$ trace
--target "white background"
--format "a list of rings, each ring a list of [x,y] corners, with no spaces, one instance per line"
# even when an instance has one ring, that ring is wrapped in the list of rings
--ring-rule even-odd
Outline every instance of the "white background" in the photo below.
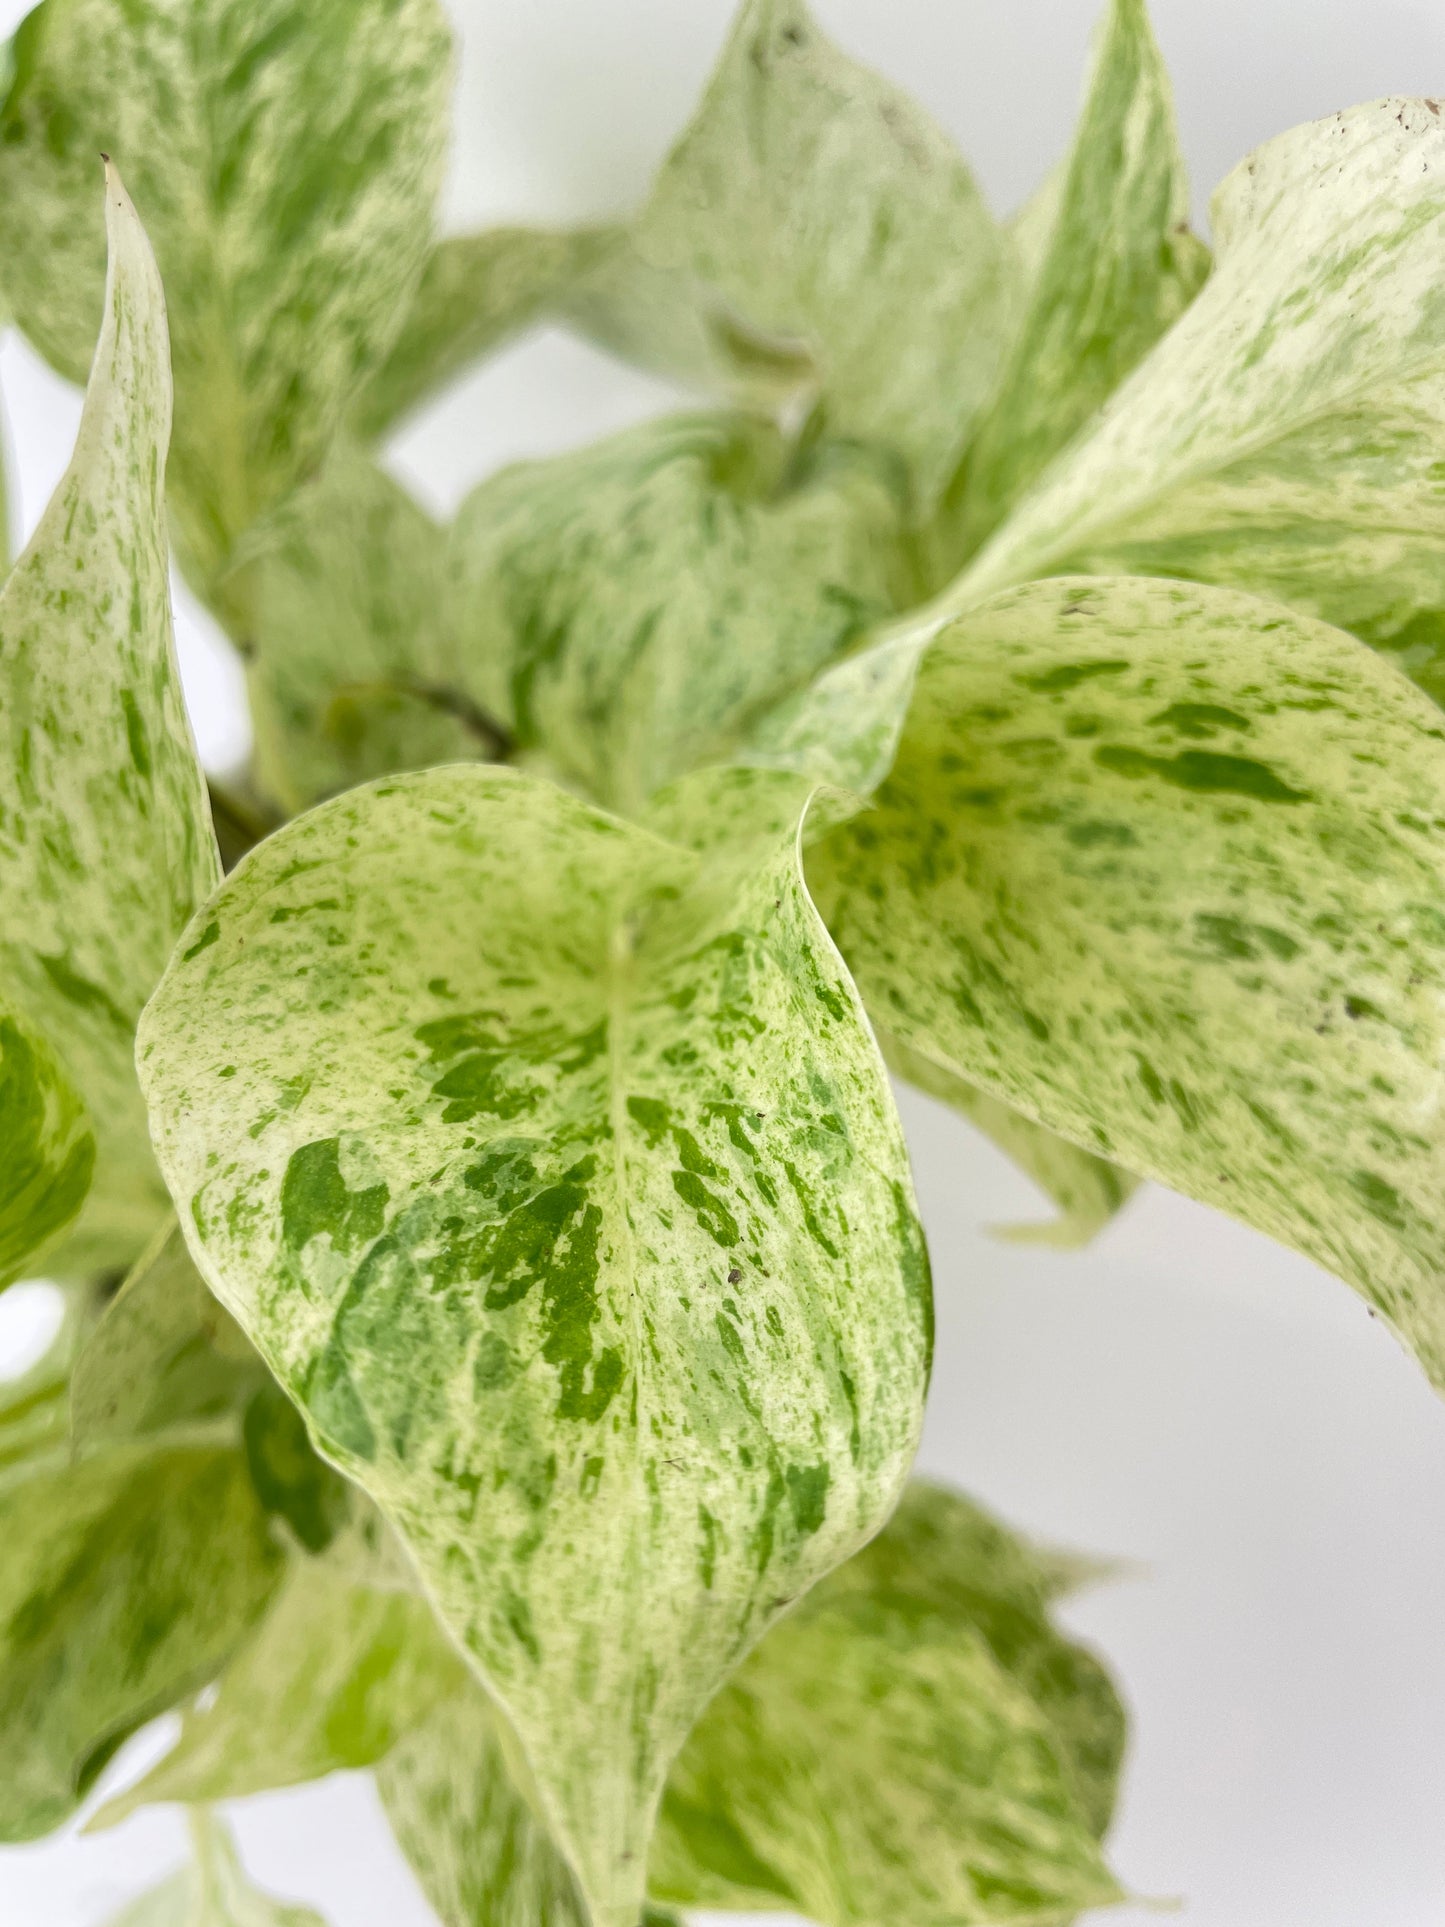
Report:
[[[1063,1256],[989,1239],[982,1226],[1039,1215],[1032,1188],[961,1121],[906,1091],[901,1098],[936,1267],[939,1339],[923,1462],[1043,1536],[1128,1558],[1134,1574],[1074,1605],[1068,1619],[1111,1660],[1134,1711],[1134,1740],[1113,1848],[1120,1872],[1140,1895],[1184,1898],[1186,1927],[1442,1927],[1445,1909],[1445,1413],[1415,1369],[1342,1284],[1209,1211],[1153,1189],[1084,1255]],[[464,43],[448,220],[563,219],[625,210],[688,112],[727,25],[727,0],[458,0]],[[1201,221],[1209,188],[1251,145],[1290,125],[1385,92],[1445,93],[1445,17],[1422,0],[1155,0],[1156,25],[1174,73]],[[912,88],[966,148],[1001,213],[1017,205],[1066,145],[1096,0],[816,0],[821,19],[845,45]],[[396,469],[441,510],[502,460],[570,447],[670,404],[667,391],[554,334],[507,352],[428,414],[395,450]],[[315,1789],[243,1803],[234,1813],[249,1864],[273,1888],[323,1906],[334,1927],[425,1927],[431,1918],[388,1840],[366,1781],[337,1779]],[[181,1855],[174,1816],[155,1812],[108,1836],[0,1851],[0,1927],[91,1927]],[[12,338],[0,350],[22,525],[30,528],[68,457],[79,403]],[[246,747],[240,684],[224,647],[183,604],[179,620],[187,686],[203,751],[216,767]],[[0,1355],[42,1317],[38,1294],[17,1293],[0,1305]],[[106,1782],[128,1776],[155,1739],[137,1740]],[[1107,1916],[1122,1927],[1159,1918],[1141,1906]],[[0,0],[0,32],[24,7]]]

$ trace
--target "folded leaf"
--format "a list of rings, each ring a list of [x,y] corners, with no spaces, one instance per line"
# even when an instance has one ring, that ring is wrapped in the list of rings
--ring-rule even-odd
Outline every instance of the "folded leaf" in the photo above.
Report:
[[[927,1272],[897,1123],[867,1022],[800,882],[796,832],[727,861],[701,858],[510,771],[463,767],[394,779],[325,804],[257,848],[198,919],[147,1014],[140,1054],[162,1154],[201,1268],[307,1415],[321,1450],[368,1491],[401,1532],[432,1598],[521,1735],[548,1822],[577,1870],[596,1921],[633,1926],[646,1844],[668,1764],[709,1695],[770,1621],[886,1517],[917,1437],[930,1321]],[[747,771],[719,783],[718,809],[732,790],[768,780]]]
[[[1295,129],[1263,147],[1224,182],[1212,204],[1218,266],[1203,293],[1077,444],[1047,473],[944,601],[946,607],[964,607],[1006,584],[1071,568],[1184,576],[1271,593],[1388,648],[1431,694],[1445,698],[1445,543],[1440,474],[1445,455],[1445,305],[1439,293],[1439,259],[1445,239],[1445,125],[1438,102],[1388,100]]]
[[[500,743],[483,719],[469,718],[465,699],[441,686],[444,535],[407,493],[360,452],[346,444],[334,450],[320,476],[292,496],[245,550],[253,623],[248,679],[255,736],[255,774],[258,785],[291,813],[380,774],[485,756]]]
[[[231,1661],[203,1709],[186,1713],[178,1742],[157,1766],[100,1812],[91,1828],[114,1825],[143,1805],[172,1801],[199,1803],[234,1799],[372,1765],[427,1719],[436,1705],[479,1690],[397,1556],[389,1562],[374,1544],[383,1529],[373,1515],[361,1528],[337,1538],[320,1558],[297,1558],[267,1613]]]
[[[1337,1271],[1388,1317],[1438,1382],[1445,1378],[1442,1074],[1445,895],[1439,851],[1445,820],[1445,724],[1426,698],[1354,639],[1270,603],[1219,589],[1128,579],[1062,579],[1015,590],[945,629],[924,659],[897,763],[873,810],[836,830],[817,849],[808,874],[873,1012],[903,1042],[1079,1143],[1235,1214]]]
[[[77,378],[88,359],[100,306],[102,251],[89,188],[97,151],[115,153],[142,206],[166,283],[178,407],[169,478],[183,558],[199,589],[212,590],[236,538],[315,464],[345,405],[389,347],[425,257],[444,156],[450,39],[437,0],[198,0],[43,0],[18,32],[10,91],[0,108],[0,247],[9,298],[21,327],[60,371]],[[226,615],[245,628],[234,582],[227,591]]]
[[[239,1453],[219,1446],[153,1451],[141,1445],[70,1464],[63,1449],[33,1456],[0,1480],[0,1726],[7,1740],[0,1761],[0,1841],[32,1840],[64,1821],[127,1734],[212,1678],[264,1605],[279,1577],[282,1559]]]
[[[894,448],[907,458],[926,497],[942,485],[994,383],[1012,317],[1013,257],[957,151],[920,108],[891,84],[847,58],[822,35],[801,0],[746,0],[696,117],[664,165],[633,233],[643,263],[713,290],[757,331],[810,352],[833,431]]]
[[[966,555],[997,525],[1021,490],[1072,437],[1194,298],[1208,271],[1209,253],[1188,229],[1189,195],[1168,77],[1142,0],[1111,0],[1096,43],[1083,112],[1070,153],[1036,222],[1046,225],[1047,241],[1025,229],[1024,249],[1037,249],[1025,312],[994,398],[965,462],[955,538]]]
[[[49,1262],[60,1273],[127,1264],[142,1248],[168,1206],[151,1154],[132,1064],[134,1024],[182,926],[220,874],[174,662],[161,487],[169,428],[170,396],[164,302],[153,259],[133,209],[112,170],[104,197],[111,252],[105,319],[72,461],[24,554],[0,590],[0,896],[8,911],[0,952],[0,1000],[14,1016],[0,1015],[0,1278],[9,1280],[82,1203],[93,1158],[91,1199],[73,1235]]]
[[[962,1113],[1040,1187],[1057,1206],[1059,1215],[1051,1222],[993,1227],[995,1234],[1015,1241],[1045,1244],[1060,1249],[1078,1249],[1091,1241],[1130,1199],[1138,1184],[1137,1178],[1042,1126],[987,1091],[982,1090],[875,1025],[885,1059],[895,1074]]]
[[[321,1917],[308,1907],[283,1904],[264,1895],[251,1883],[241,1864],[230,1831],[213,1815],[203,1812],[192,1815],[191,1827],[194,1858],[191,1864],[116,1915],[110,1927],[324,1927]]]
[[[605,805],[635,813],[653,792],[688,770],[732,755],[757,718],[803,687],[869,626],[908,598],[897,476],[886,465],[847,445],[796,448],[769,426],[740,417],[698,416],[647,424],[578,454],[508,469],[476,490],[458,516],[452,543],[454,602],[447,631],[456,657],[448,680],[472,693],[527,748]]]
[[[962,1499],[916,1483],[882,1538],[820,1585],[774,1630],[708,1707],[670,1779],[649,1876],[654,1893],[681,1904],[731,1909],[793,1908],[828,1927],[974,1927],[975,1923],[1054,1921],[1123,1898],[1100,1855],[1095,1835],[1107,1821],[1123,1742],[1124,1716],[1098,1663],[1051,1631],[1043,1586],[1020,1548]]]

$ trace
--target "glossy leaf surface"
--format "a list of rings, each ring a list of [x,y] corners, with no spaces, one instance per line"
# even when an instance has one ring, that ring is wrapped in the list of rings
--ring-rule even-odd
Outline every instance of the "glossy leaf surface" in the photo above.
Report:
[[[1445,727],[1433,705],[1356,640],[1257,598],[1176,583],[1077,579],[1043,582],[1004,596],[944,630],[924,658],[898,761],[873,810],[832,833],[809,866],[810,880],[877,1019],[913,1049],[1091,1149],[1230,1211],[1341,1274],[1392,1322],[1438,1382],[1445,1378],[1441,1102],[1445,904],[1438,849],[1445,820]]]
[[[795,827],[763,846],[704,860],[512,772],[460,767],[380,784],[325,805],[252,852],[194,926],[147,1015],[140,1054],[164,1163],[205,1274],[307,1413],[319,1444],[397,1524],[435,1602],[517,1726],[547,1815],[601,1922],[630,1921],[640,1898],[642,1857],[670,1759],[720,1679],[784,1606],[876,1529],[891,1504],[917,1438],[929,1334],[928,1282],[901,1140],[872,1035],[800,881]],[[695,799],[708,818],[779,779],[742,772]]]

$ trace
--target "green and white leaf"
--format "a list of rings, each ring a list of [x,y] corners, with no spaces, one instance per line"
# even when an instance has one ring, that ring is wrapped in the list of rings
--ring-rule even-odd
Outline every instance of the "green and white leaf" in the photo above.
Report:
[[[499,739],[466,717],[467,705],[442,685],[445,536],[405,490],[355,448],[344,443],[336,447],[318,479],[296,492],[244,548],[253,624],[248,680],[255,737],[255,782],[290,813],[330,795],[393,771],[480,758]]]
[[[1438,1382],[1445,1378],[1442,1074],[1445,901],[1439,851],[1445,823],[1445,726],[1432,703],[1352,637],[1235,591],[1132,579],[1063,579],[1015,590],[945,629],[924,658],[898,761],[873,810],[836,830],[814,851],[808,875],[876,1019],[910,1047],[1087,1148],[1232,1212],[1339,1273],[1388,1318]]]
[[[263,1894],[247,1877],[229,1830],[215,1815],[202,1811],[191,1815],[192,1863],[120,1912],[110,1927],[325,1927],[321,1917],[308,1907],[283,1903]]]
[[[449,641],[456,657],[447,680],[474,695],[525,749],[604,805],[635,814],[655,791],[694,767],[732,757],[760,718],[811,681],[877,620],[908,601],[911,580],[901,532],[902,490],[891,466],[848,444],[793,447],[771,426],[739,416],[683,416],[631,430],[580,453],[512,468],[483,484],[466,502],[453,529]]]
[[[114,1825],[143,1805],[165,1802],[201,1803],[234,1799],[372,1765],[425,1720],[440,1702],[479,1691],[455,1649],[442,1633],[399,1553],[388,1556],[383,1527],[374,1515],[335,1540],[321,1557],[297,1557],[267,1613],[231,1661],[204,1706],[186,1713],[177,1744],[153,1769],[96,1815],[92,1828]]]
[[[1438,267],[1445,236],[1445,120],[1439,102],[1384,100],[1291,131],[1262,148],[1226,179],[1212,203],[1217,269],[1196,302],[1110,402],[1091,430],[1046,473],[939,607],[964,607],[1011,583],[1068,569],[1184,576],[1270,593],[1387,648],[1435,696],[1445,689],[1445,304]]]
[[[875,1025],[884,1057],[894,1074],[962,1113],[1037,1184],[1058,1209],[1053,1221],[993,1226],[995,1235],[1014,1241],[1043,1244],[1059,1249],[1078,1249],[1090,1242],[1124,1206],[1137,1188],[1138,1178],[1053,1132]]]
[[[706,860],[510,771],[465,766],[391,780],[327,803],[253,851],[191,929],[147,1014],[140,1054],[163,1162],[204,1273],[306,1413],[321,1449],[374,1497],[399,1530],[438,1609],[506,1710],[530,1761],[540,1802],[601,1923],[632,1923],[656,1804],[672,1757],[721,1679],[782,1609],[875,1530],[891,1506],[917,1437],[929,1340],[927,1270],[900,1136],[871,1032],[801,883],[796,834]],[[717,810],[743,789],[795,781],[736,771],[715,783]]]
[[[1021,228],[1029,298],[1000,383],[962,470],[956,535],[966,555],[1000,522],[1021,490],[1074,435],[1191,302],[1208,273],[1209,252],[1188,230],[1189,195],[1168,77],[1142,0],[1111,0],[1096,41],[1085,103],[1070,154]]]
[[[163,1229],[106,1308],[78,1355],[70,1387],[70,1430],[75,1448],[80,1454],[177,1433],[180,1428],[205,1428],[231,1415],[240,1442],[242,1412],[268,1377],[253,1347],[198,1275],[174,1222]]]
[[[1058,1921],[1123,1898],[1100,1853],[1096,1836],[1107,1823],[1124,1742],[1124,1715],[1101,1667],[1048,1626],[1046,1580],[1017,1542],[960,1497],[915,1482],[885,1534],[820,1585],[775,1628],[710,1704],[669,1780],[649,1875],[653,1892],[679,1904],[738,1910],[791,1908],[829,1927],[974,1927],[975,1923]]]
[[[0,1471],[0,1533],[6,1552],[0,1567],[0,1726],[7,1740],[0,1761],[0,1842],[34,1839],[63,1822],[128,1733],[211,1679],[270,1597],[284,1563],[239,1453],[221,1446],[153,1451],[142,1445],[71,1463],[63,1444]]]
[[[589,1916],[569,1867],[517,1786],[515,1742],[509,1747],[504,1723],[473,1679],[447,1697],[378,1765],[375,1782],[392,1829],[442,1927],[538,1927],[588,1927]],[[647,1910],[641,1927],[667,1927],[666,1919]]]
[[[7,1278],[15,1275],[81,1206],[93,1162],[89,1203],[73,1234],[49,1261],[61,1273],[125,1264],[138,1254],[168,1206],[151,1154],[132,1062],[134,1024],[184,923],[220,875],[202,781],[184,712],[173,654],[162,487],[171,410],[165,312],[156,266],[132,206],[112,171],[104,196],[111,251],[104,324],[72,461],[34,535],[0,592],[0,892],[8,911],[0,953],[0,1087],[0,1240]],[[87,203],[101,197],[92,155]]]
[[[138,197],[161,265],[170,311],[178,410],[169,478],[182,558],[200,590],[211,592],[237,538],[315,465],[346,405],[389,348],[425,259],[445,151],[451,37],[435,0],[161,0],[44,0],[18,30],[9,95],[0,106],[0,247],[9,298],[21,327],[60,371],[78,379],[88,361],[100,308],[103,253],[90,190],[97,151],[114,153]],[[233,581],[224,600],[227,617],[244,632],[244,604]]]
[[[1012,253],[957,151],[915,102],[827,41],[800,0],[746,0],[696,116],[665,164],[633,231],[639,257],[657,270],[710,289],[765,339],[809,353],[832,432],[893,448],[906,458],[926,499],[945,482],[994,384],[1014,318],[1015,268]]]

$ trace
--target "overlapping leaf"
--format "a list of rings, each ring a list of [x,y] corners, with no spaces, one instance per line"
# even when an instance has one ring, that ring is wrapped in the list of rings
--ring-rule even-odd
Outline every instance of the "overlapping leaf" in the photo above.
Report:
[[[927,496],[941,486],[993,384],[1013,317],[1014,267],[1011,253],[956,150],[912,100],[830,44],[799,0],[746,0],[697,115],[664,165],[632,236],[644,264],[710,290],[765,338],[808,351],[833,430],[902,452]]]
[[[112,1922],[110,1927],[324,1927],[321,1917],[309,1908],[281,1903],[260,1892],[247,1877],[228,1829],[214,1816],[203,1811],[192,1816],[191,1831],[194,1854],[191,1864],[127,1907]]]
[[[0,110],[0,237],[8,293],[21,326],[62,373],[81,375],[95,337],[103,259],[90,188],[96,152],[115,153],[138,198],[165,276],[178,396],[171,496],[187,566],[201,588],[212,591],[236,537],[314,464],[345,405],[390,345],[425,255],[443,158],[450,64],[447,28],[434,0],[168,0],[44,0],[15,36],[11,89]],[[227,615],[245,623],[235,582],[227,589]]]
[[[808,872],[872,1011],[908,1046],[1102,1155],[1219,1205],[1309,1254],[1350,1281],[1389,1318],[1438,1381],[1445,1377],[1441,986],[1445,978],[1445,893],[1438,850],[1445,821],[1445,727],[1434,707],[1390,666],[1345,634],[1234,591],[1125,579],[1048,581],[1007,594],[944,630],[924,659],[896,767],[872,811],[832,833]]]
[[[342,445],[315,481],[295,493],[247,548],[253,649],[247,672],[255,734],[255,778],[261,788],[291,812],[383,773],[483,757],[501,740],[459,691],[443,686],[443,532],[403,489],[357,450]]]
[[[1226,180],[1213,199],[1217,270],[1198,300],[1110,403],[1095,425],[1039,482],[946,600],[960,608],[1007,584],[1069,568],[1184,576],[1270,593],[1388,648],[1432,694],[1445,695],[1441,612],[1445,607],[1445,308],[1438,267],[1445,236],[1445,119],[1439,102],[1388,100],[1295,129],[1261,148]]]
[[[934,1060],[879,1029],[879,1043],[893,1073],[962,1113],[1024,1171],[1055,1204],[1059,1216],[1049,1222],[994,1226],[995,1234],[1021,1242],[1035,1242],[1069,1250],[1086,1244],[1125,1206],[1139,1181],[1126,1171],[1045,1128],[987,1091],[967,1082]]]
[[[237,1450],[196,1444],[163,1450],[140,1445],[71,1463],[63,1445],[8,1467],[0,1479],[0,1529],[6,1550],[0,1569],[0,1717],[7,1740],[0,1762],[0,1841],[28,1840],[49,1831],[69,1814],[118,1744],[135,1728],[211,1678],[264,1605],[279,1577],[282,1558]]]
[[[831,1927],[888,1927],[899,1919],[934,1927],[1056,1919],[1121,1898],[1096,1845],[1111,1809],[1124,1733],[1124,1716],[1098,1663],[1054,1633],[1047,1622],[1048,1585],[1023,1548],[961,1498],[915,1483],[885,1534],[820,1585],[764,1641],[708,1708],[670,1779],[649,1875],[654,1892],[677,1903],[730,1909],[791,1908]]]
[[[424,1721],[438,1704],[479,1691],[455,1650],[445,1638],[399,1555],[387,1556],[382,1527],[374,1514],[315,1558],[297,1558],[268,1612],[230,1663],[205,1707],[187,1712],[177,1744],[154,1769],[101,1811],[92,1825],[113,1825],[143,1805],[171,1801],[202,1803],[237,1798],[375,1764]]]
[[[672,778],[734,752],[757,718],[801,688],[909,592],[896,472],[847,444],[792,450],[775,429],[743,418],[703,416],[644,425],[574,456],[508,469],[475,492],[458,517],[453,538],[454,605],[447,631],[455,662],[448,680],[472,693],[527,748],[604,804],[632,813]]]
[[[967,553],[999,522],[1021,490],[1086,421],[1190,303],[1208,271],[1209,253],[1188,229],[1189,196],[1168,78],[1142,0],[1111,0],[1098,40],[1085,104],[1070,156],[1030,213],[1021,247],[1028,266],[1028,303],[1000,382],[960,478],[957,538]]]
[[[153,260],[136,216],[113,172],[104,197],[111,252],[104,323],[73,459],[32,540],[0,592],[0,892],[7,910],[0,960],[0,1046],[0,1240],[7,1279],[76,1212],[93,1174],[89,1208],[53,1264],[78,1271],[134,1258],[167,1207],[152,1159],[131,1060],[135,1021],[185,921],[219,876],[203,787],[186,721],[173,657],[162,497],[170,402],[164,304]],[[91,199],[100,197],[92,158]]]
[[[148,1013],[140,1053],[164,1164],[207,1276],[305,1410],[324,1451],[370,1492],[401,1531],[437,1605],[507,1710],[529,1756],[541,1803],[601,1922],[633,1920],[652,1817],[671,1758],[717,1683],[780,1610],[874,1530],[890,1505],[916,1439],[928,1343],[928,1277],[896,1123],[872,1036],[800,882],[794,830],[761,849],[703,860],[511,772],[459,767],[356,790],[292,825],[249,856],[191,930]],[[744,772],[721,785],[725,792],[778,780]]]

